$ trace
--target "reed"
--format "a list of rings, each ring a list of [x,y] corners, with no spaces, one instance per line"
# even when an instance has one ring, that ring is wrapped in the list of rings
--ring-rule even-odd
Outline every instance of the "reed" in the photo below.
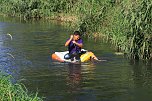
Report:
[[[13,77],[4,75],[4,73],[0,72],[0,101],[42,101],[42,99],[37,96],[37,92],[36,94],[29,95],[27,90],[24,85],[18,83],[12,84],[11,79]]]
[[[152,58],[151,53],[152,55],[152,1],[150,0],[142,0],[137,7],[135,7],[131,10],[128,12],[130,13],[125,16],[128,18],[129,28],[127,38],[130,42],[128,43],[130,43],[128,47],[130,48],[129,50],[131,57],[135,58],[139,59],[137,58],[144,59],[148,59]]]
[[[82,19],[81,18],[80,28],[82,31],[86,31],[89,33],[93,33],[86,36],[94,36],[93,34],[97,32],[104,34],[108,37],[107,40],[110,40],[112,44],[113,44],[117,47],[118,51],[124,51],[122,52],[127,53],[130,58],[147,60],[152,59],[152,35],[151,31],[152,25],[152,1],[150,0],[140,0],[136,1],[128,0],[118,1],[120,0],[113,0],[116,1],[108,4],[106,3],[108,2],[103,3],[104,5],[101,4],[100,9],[99,11],[91,12],[93,13],[87,13],[86,11],[87,16]],[[95,5],[93,5],[96,9]]]

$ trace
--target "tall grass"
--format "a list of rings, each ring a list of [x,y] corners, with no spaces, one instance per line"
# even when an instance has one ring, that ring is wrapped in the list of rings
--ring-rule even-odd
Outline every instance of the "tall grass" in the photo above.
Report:
[[[127,35],[127,39],[131,41],[128,43],[132,43],[128,46],[130,47],[130,52],[132,57],[135,58],[140,58],[147,59],[151,58],[152,50],[152,1],[150,0],[143,0],[141,1],[139,6],[133,8],[126,17],[128,18],[129,26],[129,34]]]
[[[87,37],[97,37],[106,36],[105,40],[106,39],[116,46],[118,50],[118,51],[122,51],[129,54],[127,55],[131,57],[131,58],[138,59],[152,59],[152,1],[150,0],[1,0],[0,3],[0,10],[1,12],[6,14],[8,12],[9,15],[20,16],[20,17],[29,18],[35,18],[50,17],[68,15],[74,15],[78,18],[77,23],[75,28],[80,30],[81,32],[85,32]]]
[[[28,19],[29,18],[38,18],[45,17],[49,16],[49,17],[55,14],[60,13],[65,13],[69,12],[69,11],[73,6],[71,5],[73,5],[75,1],[71,0],[1,0],[0,3],[0,9],[1,13],[7,14],[12,16],[16,16],[23,17]]]
[[[91,0],[95,2],[89,4],[93,6],[91,7],[88,3],[88,8],[91,12],[91,13],[86,11],[84,12],[86,16],[80,21],[80,28],[82,31],[86,31],[91,34],[88,35],[91,36],[95,36],[93,35],[97,33],[95,32],[99,32],[99,34],[103,34],[106,35],[111,42],[113,44],[117,47],[118,51],[122,51],[126,53],[131,57],[129,58],[140,59],[145,59],[147,60],[152,59],[152,1],[150,0],[140,0],[136,1],[130,0],[121,0],[123,1],[117,0],[106,0],[101,3],[98,2],[98,5],[96,4],[95,0]],[[103,35],[99,35],[97,36],[101,36]]]
[[[12,78],[9,76],[4,75],[1,71],[0,73],[0,101],[42,101],[42,99],[38,97],[37,98],[37,94],[33,95],[29,95],[28,92],[24,86],[20,84],[16,83],[17,84],[12,84],[10,80]]]

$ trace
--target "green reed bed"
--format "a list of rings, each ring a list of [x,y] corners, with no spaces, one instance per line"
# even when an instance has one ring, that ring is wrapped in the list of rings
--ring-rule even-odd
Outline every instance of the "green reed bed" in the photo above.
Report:
[[[140,2],[140,5],[138,6],[133,8],[128,15],[126,15],[127,20],[128,18],[129,27],[129,31],[127,37],[127,38],[130,42],[129,41],[130,45],[129,45],[131,56],[134,58],[140,58],[147,59],[152,58],[152,1],[150,0],[143,0],[144,1]]]
[[[87,4],[87,3],[81,5],[86,5],[88,6],[84,6],[89,11],[82,10],[82,11],[85,15],[82,16],[79,24],[80,26],[80,30],[89,33],[87,36],[92,37],[97,36],[95,37],[106,36],[107,41],[108,40],[117,47],[118,51],[122,51],[125,53],[127,53],[130,58],[137,59],[142,59],[147,60],[152,59],[152,1],[150,0],[139,0],[135,1],[129,0],[104,0],[99,2],[99,0],[91,0],[92,2]],[[84,1],[88,1],[90,0],[86,0]],[[95,34],[99,33],[98,34],[98,35]]]
[[[26,19],[33,18],[49,18],[47,17],[54,18],[61,18],[61,16],[67,15],[69,15],[64,17],[67,17],[72,16],[76,16],[77,19],[75,25],[75,30],[80,30],[81,32],[85,32],[86,37],[90,37],[103,38],[109,41],[117,47],[118,51],[121,51],[128,54],[129,57],[135,59],[142,59],[147,60],[152,59],[152,1],[150,0],[1,0],[0,3],[0,9],[1,13],[16,16],[22,17]],[[72,20],[68,20],[66,21],[70,21]]]
[[[53,16],[59,13],[64,13],[62,12],[66,13],[70,10],[74,2],[75,1],[69,0],[1,0],[0,3],[0,9],[1,13],[9,15],[14,16],[22,17],[27,19],[30,18],[34,18],[49,17]]]
[[[100,1],[103,3],[101,3],[97,0],[91,0],[95,3],[88,3],[88,6],[86,6],[88,11],[81,11],[85,14],[84,17],[85,18],[81,17],[82,18],[80,22],[80,30],[85,31],[86,31],[90,34],[86,35],[90,37],[98,36],[96,37],[104,36],[101,34],[105,34],[103,35],[106,36],[106,39],[111,41],[111,43],[115,45],[118,49],[118,51],[122,51],[125,53],[127,53],[130,58],[137,59],[143,59],[147,60],[152,59],[152,1],[150,0],[139,0],[135,1],[129,0],[110,0]],[[97,33],[98,31],[98,35],[94,35]],[[90,0],[85,0],[88,1]]]
[[[0,101],[42,101],[42,99],[38,97],[37,98],[37,94],[33,95],[29,95],[27,90],[26,89],[22,84],[17,84],[19,83],[12,84],[11,80],[10,82],[11,76],[7,76],[0,72]]]

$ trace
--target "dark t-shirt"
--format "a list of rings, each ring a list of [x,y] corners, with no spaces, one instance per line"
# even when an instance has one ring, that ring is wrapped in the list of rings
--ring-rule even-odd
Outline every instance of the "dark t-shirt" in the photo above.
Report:
[[[81,51],[81,47],[80,47],[76,45],[71,41],[69,44],[68,49],[70,54],[76,53],[80,53]],[[83,42],[81,38],[75,42],[78,42],[76,43],[82,44]],[[69,39],[68,38],[68,40],[69,40]]]

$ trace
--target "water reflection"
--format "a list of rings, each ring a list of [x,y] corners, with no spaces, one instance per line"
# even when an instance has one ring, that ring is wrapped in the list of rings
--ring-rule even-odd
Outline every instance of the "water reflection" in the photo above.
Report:
[[[152,70],[151,63],[150,62],[146,64],[141,61],[133,61],[133,60],[130,62],[133,67],[133,78],[135,86],[135,88],[146,88],[144,87],[148,88],[146,87],[152,87]]]
[[[4,72],[13,76],[14,77],[16,77],[16,74],[19,72],[15,69],[17,68],[14,62],[15,59],[14,58],[11,53],[13,50],[12,48],[7,46],[8,42],[9,41],[10,41],[9,37],[6,36],[8,35],[2,34],[0,31],[1,36],[0,34],[0,71]]]
[[[67,80],[67,84],[69,88],[68,87],[68,92],[71,93],[77,92],[81,90],[80,84],[81,80],[81,64],[77,64],[69,63],[68,66],[68,73]]]
[[[130,63],[132,67],[132,76],[133,82],[132,87],[129,91],[129,95],[132,100],[130,101],[151,101],[148,99],[152,99],[152,89],[151,91],[152,87],[152,70],[151,63],[146,64],[144,63],[142,62],[144,61],[137,61],[131,60]]]

